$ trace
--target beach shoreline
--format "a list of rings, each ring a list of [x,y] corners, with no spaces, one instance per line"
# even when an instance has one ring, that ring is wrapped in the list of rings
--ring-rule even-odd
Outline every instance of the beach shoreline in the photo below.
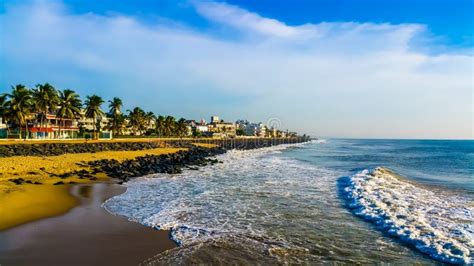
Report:
[[[111,182],[111,178],[104,173],[94,172],[92,168],[87,164],[92,161],[107,159],[113,159],[119,161],[132,160],[140,156],[174,153],[184,149],[167,147],[133,151],[110,151],[82,153],[75,153],[51,156],[13,156],[0,158],[0,200],[2,204],[0,208],[0,231],[19,225],[44,218],[64,214],[80,202],[68,192],[69,188],[77,184],[90,184],[104,182]]]
[[[153,256],[166,250],[176,247],[175,243],[169,239],[169,232],[150,228],[134,222],[129,221],[125,218],[111,214],[102,207],[102,203],[109,198],[124,193],[127,189],[122,186],[108,182],[76,185],[70,187],[71,194],[79,200],[78,205],[62,215],[41,219],[33,222],[20,225],[0,232],[0,262],[10,265],[102,265],[106,264],[121,265],[136,265]]]
[[[287,140],[262,140],[243,143],[234,140],[230,141],[199,142],[191,141],[163,145],[159,148],[152,147],[142,150],[110,150],[85,153],[76,152],[56,155],[57,151],[43,156],[0,156],[0,199],[2,203],[0,210],[0,216],[6,218],[0,221],[0,262],[13,265],[22,264],[48,265],[53,264],[101,265],[105,264],[124,265],[137,264],[166,250],[176,247],[176,243],[170,239],[169,232],[153,229],[112,214],[102,207],[102,203],[111,197],[125,193],[126,187],[118,185],[133,178],[152,173],[177,173],[184,169],[195,169],[204,165],[217,163],[216,159],[209,158],[231,149],[253,149],[282,144],[289,144]],[[113,173],[119,173],[125,176],[119,177]]]
[[[1,144],[0,157],[0,208],[0,231],[22,224],[40,219],[63,214],[78,204],[76,199],[67,193],[67,189],[70,185],[102,182],[106,182],[115,177],[117,182],[125,182],[131,177],[136,177],[155,173],[164,172],[172,174],[180,172],[183,167],[194,168],[201,165],[216,162],[205,158],[229,149],[250,149],[281,144],[306,141],[298,138],[272,139],[260,138],[262,139],[170,139],[166,141],[159,139],[120,140],[70,143],[57,141],[47,142],[23,143],[19,145],[13,141],[11,145]]]

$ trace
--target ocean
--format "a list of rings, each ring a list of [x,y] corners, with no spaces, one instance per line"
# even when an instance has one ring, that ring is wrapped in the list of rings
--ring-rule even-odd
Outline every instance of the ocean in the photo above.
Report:
[[[179,246],[149,259],[149,263],[271,263],[275,264],[296,263],[377,263],[381,262],[402,264],[446,262],[460,264],[474,264],[474,141],[412,140],[375,140],[329,139],[312,141],[308,143],[276,146],[262,149],[243,151],[233,150],[217,157],[222,163],[195,170],[186,170],[181,174],[172,176],[161,174],[138,178],[126,184],[128,192],[105,201],[104,207],[110,212],[157,229],[170,230],[170,236]]]

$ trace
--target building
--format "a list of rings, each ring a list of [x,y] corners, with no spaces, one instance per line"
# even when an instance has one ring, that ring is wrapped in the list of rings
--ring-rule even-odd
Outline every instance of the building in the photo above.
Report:
[[[236,125],[233,123],[219,122],[221,123],[217,123],[209,125],[209,132],[213,132],[213,136],[228,137],[232,137],[236,136]]]
[[[30,121],[27,128],[25,128],[29,133],[29,137],[33,139],[60,139],[77,138],[79,133],[79,129],[77,120],[75,119],[60,118],[53,114],[48,114],[42,120],[40,114],[35,114]]]
[[[244,129],[244,131],[245,135],[250,136],[255,136],[264,137],[266,133],[266,127],[263,123],[259,122],[261,123],[249,123]]]
[[[194,120],[185,120],[186,125],[191,126],[193,129],[197,124],[198,123]]]
[[[77,138],[80,130],[76,119],[58,118],[55,114],[48,114],[44,116],[40,113],[33,113],[28,116],[26,125],[21,127],[22,138],[31,139],[62,139]],[[17,125],[9,125],[0,118],[0,138],[20,138],[20,131]],[[6,131],[8,126],[10,126],[10,130]]]
[[[257,123],[250,122],[247,120],[237,120],[236,123],[237,127],[241,129],[246,136],[254,136],[265,137],[266,131],[266,126],[262,123],[261,122]]]
[[[3,117],[0,117],[0,138],[6,138],[7,136],[7,127],[6,122],[5,124],[2,118]]]
[[[197,125],[196,124],[195,129],[196,132],[205,133],[209,132],[209,128],[208,125]]]
[[[235,123],[225,122],[222,120],[219,121],[219,117],[215,116],[211,116],[211,124],[208,125],[208,131],[211,132],[213,137],[235,137],[236,135],[236,131],[237,127]]]
[[[221,122],[218,116],[211,116],[211,123],[210,121],[211,124],[220,123]]]
[[[109,129],[108,131],[110,121],[109,120],[106,116],[102,117],[103,116],[98,116],[96,121],[95,122],[93,118],[86,118],[83,114],[77,123],[79,130],[85,133],[85,137],[87,138],[88,136],[92,138],[93,137],[89,134],[95,131],[94,130],[99,133],[98,137],[101,138],[111,139],[112,137],[112,133]]]

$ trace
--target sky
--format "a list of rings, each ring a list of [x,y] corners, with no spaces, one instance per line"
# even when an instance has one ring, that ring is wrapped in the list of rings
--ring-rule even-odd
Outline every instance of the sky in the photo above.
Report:
[[[208,120],[212,114],[231,122],[243,118],[279,128],[322,137],[474,139],[474,104],[473,1],[404,0],[362,0],[358,1],[340,0],[233,0],[225,1],[175,0],[135,0],[126,1],[104,0],[23,1],[3,0],[0,9],[0,93],[9,91],[11,86],[20,83],[32,87],[38,83],[49,82],[59,89],[73,89],[82,95],[96,94],[108,100],[114,97],[121,97],[127,110],[137,106],[157,114]]]

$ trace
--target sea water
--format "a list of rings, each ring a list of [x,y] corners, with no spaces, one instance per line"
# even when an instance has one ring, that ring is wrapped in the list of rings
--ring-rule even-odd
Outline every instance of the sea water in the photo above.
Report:
[[[127,184],[127,192],[108,200],[103,206],[109,211],[150,227],[169,230],[178,247],[149,259],[149,263],[196,263],[207,262],[224,263],[228,262],[247,263],[373,263],[377,262],[398,263],[426,263],[443,262],[463,264],[472,264],[474,251],[474,141],[388,140],[352,140],[328,139],[293,145],[283,145],[255,150],[243,151],[233,150],[217,157],[222,163],[195,170],[187,170],[178,175],[159,174],[135,179]]]

